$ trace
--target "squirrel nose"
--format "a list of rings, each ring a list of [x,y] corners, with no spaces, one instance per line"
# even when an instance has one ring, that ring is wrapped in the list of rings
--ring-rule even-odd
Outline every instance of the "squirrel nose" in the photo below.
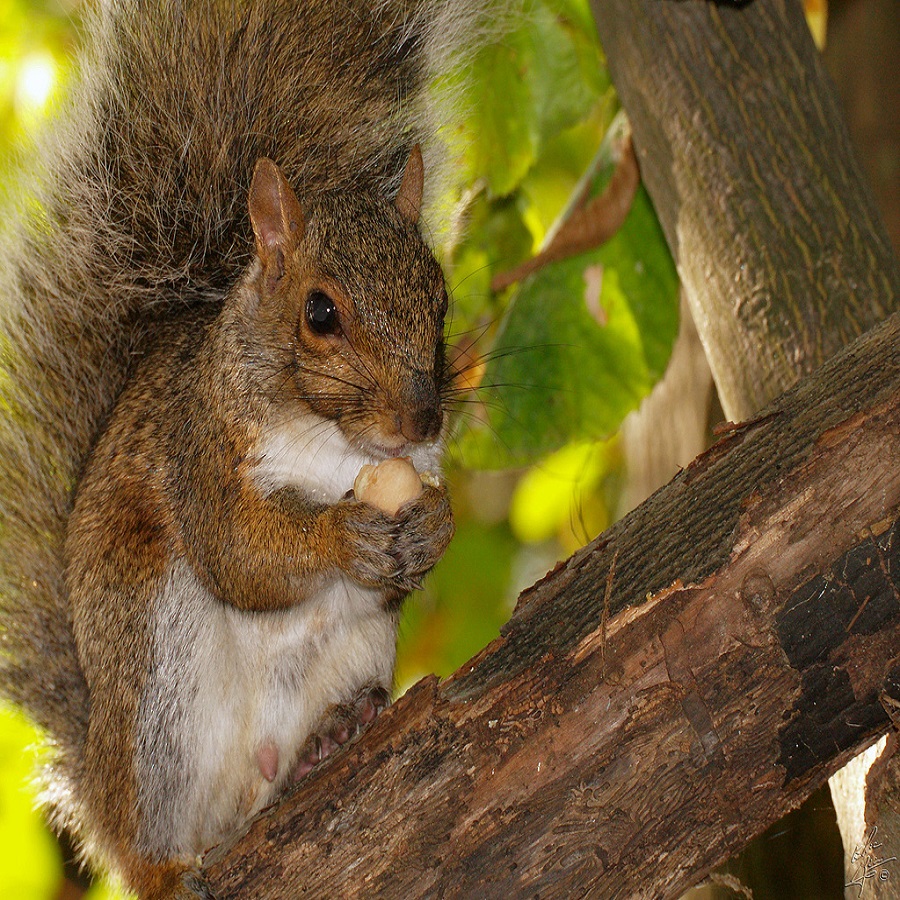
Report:
[[[399,431],[410,442],[417,443],[436,438],[440,432],[443,419],[443,414],[437,389],[432,377],[424,374],[416,373],[411,378],[406,388],[400,407],[402,411],[397,418]]]
[[[413,443],[417,443],[432,439],[439,435],[442,423],[442,412],[439,406],[432,407],[424,407],[401,415],[400,431],[407,440]]]

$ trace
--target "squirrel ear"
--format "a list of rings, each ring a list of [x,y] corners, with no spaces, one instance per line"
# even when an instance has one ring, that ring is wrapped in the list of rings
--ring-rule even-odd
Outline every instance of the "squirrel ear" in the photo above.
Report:
[[[420,146],[416,144],[412,149],[403,174],[401,185],[394,202],[401,214],[413,224],[418,221],[422,202],[424,186],[424,165]]]
[[[272,160],[263,157],[258,160],[255,167],[248,197],[249,212],[255,237],[257,254],[266,266],[278,259],[279,250],[282,256],[281,264],[283,268],[283,255],[294,250],[302,238],[304,231],[304,218],[299,202],[281,170]]]

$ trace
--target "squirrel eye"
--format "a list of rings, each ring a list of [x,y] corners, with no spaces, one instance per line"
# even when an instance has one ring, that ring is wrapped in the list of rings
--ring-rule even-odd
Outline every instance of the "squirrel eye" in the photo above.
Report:
[[[308,325],[314,333],[321,335],[334,335],[340,330],[338,311],[334,300],[322,291],[313,291],[308,298],[306,306],[306,316]]]

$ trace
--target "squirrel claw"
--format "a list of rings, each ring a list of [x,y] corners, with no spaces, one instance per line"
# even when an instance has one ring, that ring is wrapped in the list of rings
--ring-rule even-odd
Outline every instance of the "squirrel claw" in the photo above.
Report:
[[[292,780],[296,782],[307,775],[320,762],[361,731],[372,722],[389,703],[389,694],[384,688],[377,687],[365,690],[356,701],[346,704],[333,707],[329,714],[324,718],[322,727],[309,737],[292,772]]]

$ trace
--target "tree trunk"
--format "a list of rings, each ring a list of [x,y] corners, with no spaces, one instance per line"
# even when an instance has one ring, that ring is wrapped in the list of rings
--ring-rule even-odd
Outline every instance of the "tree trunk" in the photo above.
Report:
[[[735,428],[661,491],[525,594],[500,638],[441,685],[433,678],[419,683],[359,738],[323,763],[281,806],[264,814],[234,846],[211,855],[205,875],[218,900],[234,897],[586,897],[675,896],[810,794],[842,763],[889,729],[891,704],[900,698],[900,392],[900,315],[894,316],[767,409],[758,419]]]
[[[613,79],[631,121],[641,172],[671,248],[710,363],[725,413],[735,421],[748,418],[806,373],[898,307],[900,272],[869,190],[858,168],[835,96],[804,21],[799,0],[754,0],[746,4],[716,4],[691,0],[592,0],[592,7]]]

